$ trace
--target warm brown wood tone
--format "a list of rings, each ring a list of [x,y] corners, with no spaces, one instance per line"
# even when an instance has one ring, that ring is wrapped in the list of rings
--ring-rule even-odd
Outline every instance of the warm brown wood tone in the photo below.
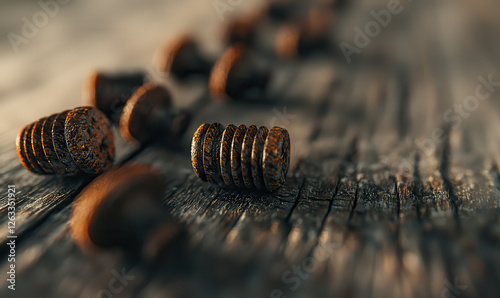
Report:
[[[283,62],[264,55],[262,59],[275,70],[266,95],[270,100],[260,103],[238,101],[221,103],[202,98],[208,103],[196,112],[178,150],[155,146],[140,149],[128,147],[116,131],[118,162],[127,163],[138,161],[149,163],[163,172],[167,178],[163,201],[166,211],[188,226],[190,236],[161,261],[153,264],[127,258],[119,250],[84,254],[69,236],[69,221],[73,200],[89,180],[40,176],[30,173],[21,166],[15,151],[15,135],[21,128],[2,121],[0,185],[4,188],[0,203],[0,272],[7,272],[7,185],[16,184],[17,283],[16,294],[20,297],[94,297],[102,294],[116,275],[127,275],[118,297],[270,297],[274,290],[289,297],[369,296],[374,297],[500,297],[500,149],[500,107],[499,98],[500,67],[498,2],[486,0],[464,1],[401,1],[402,11],[392,17],[389,25],[347,64],[341,53],[325,53],[297,61]],[[190,164],[190,140],[199,124],[213,122],[285,127],[291,135],[291,161],[287,180],[283,188],[272,194],[221,188],[198,178]],[[106,34],[106,38],[144,38],[144,46],[135,40],[111,53],[96,50],[96,55],[82,57],[83,62],[105,63],[97,57],[118,57],[113,66],[137,58],[147,64],[155,48],[175,26],[156,26],[149,35],[131,28],[146,26],[148,20],[169,20],[169,16],[192,14],[191,22],[209,13],[212,26],[222,26],[210,0],[199,7],[191,1],[164,2],[148,0],[147,15],[136,14],[122,30],[132,30],[127,36]],[[334,49],[343,41],[353,44],[353,26],[362,28],[373,19],[369,11],[387,9],[387,1],[360,1],[339,16]],[[175,103],[186,106],[207,91],[202,79],[185,85],[169,82]],[[49,63],[69,64],[64,58],[31,59],[33,73],[47,69]],[[146,4],[128,4],[116,14],[131,16]],[[76,47],[106,40],[83,35]],[[52,100],[55,111],[73,107],[57,97]],[[9,297],[5,279],[0,277],[0,297]],[[43,110],[33,112],[32,121],[52,112]],[[2,101],[0,105],[6,111],[12,110],[12,101]],[[78,10],[68,6],[68,15],[76,16]],[[81,70],[72,85],[87,74]],[[467,96],[480,96],[487,99],[474,101]],[[55,17],[53,26],[64,25]],[[19,105],[30,103],[21,97]],[[458,103],[463,112],[454,112]],[[15,88],[26,88],[21,81]],[[162,9],[169,14],[153,13]],[[52,99],[45,97],[44,106]]]

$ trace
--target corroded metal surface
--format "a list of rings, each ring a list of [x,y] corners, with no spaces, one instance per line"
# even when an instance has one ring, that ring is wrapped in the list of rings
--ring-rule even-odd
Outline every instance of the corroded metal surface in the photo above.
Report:
[[[67,116],[70,111],[68,110],[57,115],[53,123],[52,128],[52,136],[54,148],[59,161],[64,167],[64,172],[69,175],[76,174],[80,172],[80,171],[70,155],[66,144],[65,133],[65,123]]]
[[[229,124],[224,131],[221,140],[221,149],[220,153],[221,167],[221,173],[224,183],[229,186],[234,185],[232,177],[231,164],[231,147],[233,138],[237,128],[234,124]]]
[[[31,146],[32,135],[34,124],[35,123],[31,123],[26,130],[26,132],[24,140],[24,149],[25,155],[29,161],[32,171],[39,174],[43,174],[45,173],[39,165],[34,154],[32,144]]]
[[[266,187],[270,191],[274,191],[279,189],[284,184],[288,170],[290,159],[290,138],[287,130],[279,127],[274,126],[270,129],[264,145],[263,158],[263,168],[264,180]]]
[[[207,179],[210,183],[221,184],[223,180],[220,173],[220,139],[224,130],[223,126],[219,123],[214,123],[208,128],[203,144],[203,165]]]
[[[18,155],[23,166],[30,171],[39,174],[75,175],[82,171],[89,174],[99,174],[111,167],[114,155],[114,140],[110,123],[104,114],[94,107],[81,107],[48,116],[40,119],[24,127],[19,134],[16,143]]]
[[[253,143],[251,158],[252,176],[253,182],[257,189],[261,190],[261,191],[265,190],[265,184],[263,178],[262,163],[262,159],[264,147],[264,144],[268,134],[268,130],[266,126],[261,126],[258,130]]]
[[[16,142],[16,149],[18,157],[22,165],[27,169],[31,171],[34,171],[29,160],[25,151],[25,144],[26,134],[28,126],[25,126],[20,132],[17,137]]]
[[[42,118],[35,122],[33,127],[31,139],[31,143],[33,152],[36,160],[38,164],[44,173],[53,175],[54,171],[47,158],[45,153],[43,149],[42,138],[42,130],[43,124],[47,118]]]
[[[239,125],[235,133],[231,147],[231,168],[233,180],[236,186],[240,188],[245,187],[242,175],[241,166],[241,156],[242,146],[244,138],[247,128],[245,125]]]
[[[207,181],[206,175],[203,166],[203,148],[204,140],[207,130],[210,125],[205,123],[198,128],[194,134],[191,145],[191,157],[193,169],[200,179]]]
[[[137,90],[128,101],[123,110],[120,121],[120,131],[125,140],[135,143],[140,143],[174,135],[172,129],[174,118],[171,96],[169,92],[165,87],[155,83],[146,83]]]
[[[258,128],[254,125],[247,127],[243,125],[236,126],[230,123],[225,130],[221,123],[205,124],[200,126],[193,136],[191,151],[191,157],[193,169],[202,180],[225,186],[235,186],[239,188],[256,189],[263,191],[274,191],[279,189],[285,182],[290,160],[290,142],[288,133],[284,128],[274,127],[269,131],[265,126]]]
[[[43,122],[41,134],[42,147],[47,160],[50,164],[55,174],[61,175],[65,173],[65,168],[59,160],[54,147],[52,128],[54,120],[55,120],[58,114],[54,114],[46,118]]]
[[[78,167],[84,172],[90,174],[98,174],[104,172],[112,166],[115,152],[115,147],[111,124],[104,114],[94,107],[79,107],[69,112],[65,123],[65,136],[68,150],[72,158]]]
[[[251,167],[251,159],[252,149],[255,137],[257,132],[257,128],[254,124],[248,127],[243,140],[241,156],[241,165],[242,175],[244,183],[247,188],[254,188],[253,180],[252,176]]]

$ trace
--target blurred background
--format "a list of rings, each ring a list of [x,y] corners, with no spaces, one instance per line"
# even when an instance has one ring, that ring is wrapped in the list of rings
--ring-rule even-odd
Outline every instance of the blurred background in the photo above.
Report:
[[[199,113],[182,144],[188,149],[191,135],[200,123],[216,121],[267,125],[274,120],[284,122],[292,137],[292,170],[284,192],[274,197],[234,194],[219,197],[221,191],[200,182],[191,171],[188,154],[148,151],[142,157],[152,163],[174,161],[165,167],[171,175],[166,205],[173,205],[174,215],[191,224],[192,242],[224,247],[220,252],[204,251],[178,279],[170,279],[176,273],[154,276],[143,266],[130,266],[140,285],[123,295],[147,297],[182,296],[187,292],[199,296],[235,297],[242,290],[249,297],[273,296],[272,290],[291,287],[282,277],[293,264],[299,264],[322,244],[335,246],[335,252],[314,272],[292,296],[308,297],[329,295],[450,297],[457,296],[456,277],[469,289],[463,296],[487,296],[498,289],[499,190],[500,92],[500,1],[490,0],[377,0],[344,0],[339,10],[310,10],[318,5],[332,5],[335,1],[291,1],[300,3],[293,19],[261,26],[254,52],[277,72],[271,88],[279,100],[266,106],[213,103]],[[218,58],[226,46],[222,37],[225,28],[233,19],[259,10],[266,1],[250,0],[64,0],[4,1],[0,2],[0,137],[13,154],[15,137],[23,126],[43,116],[82,105],[82,89],[89,74],[96,69],[112,72],[146,70],[151,78],[170,85],[177,106],[190,106],[191,101],[206,95],[206,83],[183,85],[158,72],[153,62],[159,48],[183,33],[195,34],[207,57]],[[86,259],[65,234],[31,250],[32,241],[22,248],[22,261],[36,269],[23,272],[29,281],[50,293],[95,293],[103,285],[91,272],[109,273],[112,268],[121,268],[123,260],[105,254]],[[309,24],[312,37],[317,24],[328,46],[314,47],[307,57],[288,57],[290,46],[280,48],[276,37],[283,25]],[[63,214],[34,232],[44,235],[56,230],[51,225],[67,229],[68,214]],[[186,197],[209,201],[205,208],[189,209],[193,201],[177,203],[170,196]],[[48,263],[60,268],[57,278],[65,277],[66,285],[58,287],[50,280]],[[281,33],[284,45],[292,39],[294,30]],[[86,264],[86,273],[65,273]],[[61,259],[53,245],[72,255]],[[436,130],[448,133],[443,138],[435,136]],[[160,291],[166,282],[172,290]],[[418,162],[407,167],[406,160]]]

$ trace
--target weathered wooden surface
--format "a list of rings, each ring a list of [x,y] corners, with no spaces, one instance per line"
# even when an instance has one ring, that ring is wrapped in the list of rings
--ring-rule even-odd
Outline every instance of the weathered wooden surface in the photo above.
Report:
[[[500,296],[500,239],[499,116],[498,91],[494,85],[490,97],[457,121],[447,121],[444,115],[477,91],[480,76],[500,82],[498,45],[498,4],[486,0],[469,3],[462,1],[425,1],[401,2],[403,9],[348,65],[342,56],[321,55],[289,63],[265,58],[277,72],[268,95],[275,100],[268,104],[210,103],[197,113],[178,150],[150,146],[127,160],[134,149],[120,143],[119,160],[148,162],[164,172],[168,180],[163,201],[168,212],[189,226],[189,238],[162,261],[152,264],[127,259],[119,250],[84,255],[67,232],[72,199],[89,180],[36,176],[23,169],[15,156],[14,139],[19,127],[42,116],[80,104],[80,85],[91,66],[115,69],[147,66],[156,47],[179,30],[189,27],[199,30],[216,54],[215,31],[222,24],[209,1],[119,3],[101,4],[116,26],[100,32],[97,24],[112,26],[105,16],[90,25],[75,17],[92,5],[72,2],[17,55],[4,60],[2,91],[1,171],[0,180],[4,191],[0,201],[0,272],[7,272],[7,184],[17,185],[16,213],[16,297],[105,297],[116,274],[126,273],[129,277],[113,296],[118,297],[265,297],[282,294],[293,297],[347,296],[492,297]],[[222,189],[199,180],[190,167],[189,140],[200,123],[213,122],[287,127],[292,139],[292,164],[285,187],[273,195]],[[358,1],[342,16],[333,36],[352,45],[354,25],[363,28],[371,19],[370,10],[387,9],[387,2]],[[170,82],[177,103],[186,107],[207,96],[203,82],[181,85]],[[81,30],[80,36],[47,37],[75,16],[71,33]],[[2,297],[13,295],[2,277],[0,291]],[[59,41],[52,49],[44,38]],[[443,136],[433,136],[442,128]]]

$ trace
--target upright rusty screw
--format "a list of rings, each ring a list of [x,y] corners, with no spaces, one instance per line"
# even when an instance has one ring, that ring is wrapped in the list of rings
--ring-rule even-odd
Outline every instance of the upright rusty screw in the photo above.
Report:
[[[193,136],[191,147],[191,158],[194,171],[202,180],[217,184],[221,186],[235,186],[241,188],[256,188],[262,191],[275,191],[281,188],[285,181],[289,166],[290,158],[290,139],[287,130],[276,126],[269,130],[262,125],[259,129],[254,125],[247,127],[243,125],[237,126],[230,124],[225,128],[219,123],[207,124],[201,125]]]
[[[123,107],[134,91],[146,82],[146,74],[142,72],[127,73],[119,74],[109,74],[101,72],[94,72],[89,77],[83,92],[83,100],[84,104],[96,107],[104,113],[109,119],[115,123],[119,121],[121,113]]]
[[[115,150],[111,124],[104,114],[94,107],[79,107],[74,109],[40,119],[24,127],[19,134],[16,141],[17,152],[22,165],[30,171],[39,174],[75,175],[79,173],[94,174],[99,174],[110,168],[113,162]]]
[[[184,35],[179,37],[160,50],[157,54],[155,64],[160,72],[168,73],[181,80],[193,75],[203,75],[208,76],[213,65],[213,62],[209,60],[202,55],[198,44],[193,37]]]
[[[120,122],[120,130],[123,137],[128,141],[133,142],[144,143],[152,141],[169,141],[180,138],[188,127],[191,117],[190,113],[186,111],[176,111],[172,106],[171,96],[168,90],[164,87],[155,83],[146,83],[137,90],[131,97],[124,108]]]
[[[93,250],[99,248],[120,248],[131,254],[139,254],[148,259],[154,259],[176,242],[185,232],[184,226],[168,218],[167,214],[162,209],[161,200],[165,189],[164,184],[165,176],[148,165],[136,163],[114,168],[93,180],[77,197],[72,210],[70,226],[72,237],[83,250]]]
[[[271,75],[270,71],[257,68],[249,53],[243,45],[237,44],[228,48],[217,62],[210,73],[209,88],[212,96],[219,100],[225,100],[229,98],[234,99],[248,99],[248,91],[252,90],[256,90],[261,93],[264,93],[270,80]]]

